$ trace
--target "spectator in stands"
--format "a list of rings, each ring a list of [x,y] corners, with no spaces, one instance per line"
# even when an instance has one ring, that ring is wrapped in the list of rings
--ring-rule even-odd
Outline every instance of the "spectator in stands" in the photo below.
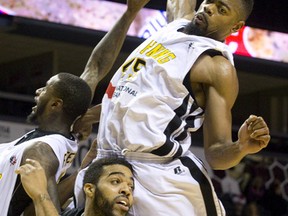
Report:
[[[281,187],[281,182],[279,179],[275,179],[270,185],[268,189],[265,193],[262,198],[259,202],[262,207],[268,212],[269,212],[271,216],[287,216],[288,214],[288,203],[283,197]]]

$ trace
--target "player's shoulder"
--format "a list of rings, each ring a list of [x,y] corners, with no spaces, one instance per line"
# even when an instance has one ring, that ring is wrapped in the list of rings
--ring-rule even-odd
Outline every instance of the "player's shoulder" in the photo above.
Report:
[[[236,70],[234,66],[225,56],[221,55],[211,55],[205,52],[200,60],[200,64],[213,72],[217,71],[220,72],[227,73],[227,72],[231,73],[235,73]]]
[[[224,70],[225,71],[234,72],[235,70],[235,68],[233,64],[225,57],[221,55],[217,55],[212,57],[211,56],[211,61],[213,65],[216,69]]]
[[[213,83],[219,83],[219,81],[221,81],[220,83],[227,82],[233,82],[231,83],[237,82],[237,76],[235,68],[232,64],[228,59],[221,55],[211,55],[204,53],[197,59],[196,64],[192,67],[191,74],[193,78],[193,80],[213,85]]]
[[[55,155],[52,148],[51,147],[48,143],[41,141],[36,141],[31,145],[26,148],[23,153],[23,156],[29,158],[43,159],[46,158],[49,160],[51,160],[53,159]]]

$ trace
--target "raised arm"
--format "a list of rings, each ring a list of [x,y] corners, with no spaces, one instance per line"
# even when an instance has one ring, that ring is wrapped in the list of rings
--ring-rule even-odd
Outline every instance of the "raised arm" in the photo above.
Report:
[[[127,0],[127,9],[113,27],[97,45],[93,50],[89,58],[84,71],[80,77],[85,80],[91,88],[92,94],[92,99],[94,96],[95,90],[98,83],[111,69],[116,59],[119,54],[130,26],[140,9],[144,7],[150,0]],[[76,120],[74,124],[72,129],[73,133],[77,134],[79,140],[85,140],[89,135],[91,133],[92,125],[98,122],[100,117],[101,106],[96,105],[88,110],[87,113],[80,118]]]
[[[24,164],[17,169],[16,173],[20,175],[22,184],[26,192],[30,197],[33,201],[34,207],[35,205],[35,210],[36,216],[58,216],[59,214],[53,203],[47,190],[47,181],[45,172],[43,168],[38,161],[30,159],[26,159]]]
[[[197,1],[198,0],[167,0],[166,11],[167,15],[167,22],[169,23],[177,19],[185,18],[186,19],[191,20],[195,13],[195,9]]]
[[[116,59],[119,54],[125,39],[127,33],[132,22],[141,8],[150,1],[148,0],[127,0],[127,9],[121,17],[114,26],[97,45],[92,52],[89,58],[83,73],[82,72],[81,78],[85,80],[91,88],[92,94],[92,99],[94,96],[94,92],[96,87],[98,83],[111,69]]]

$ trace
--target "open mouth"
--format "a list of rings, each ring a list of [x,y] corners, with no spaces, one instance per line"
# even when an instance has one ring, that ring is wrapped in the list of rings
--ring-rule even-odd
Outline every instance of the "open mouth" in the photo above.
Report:
[[[123,211],[128,212],[130,207],[128,200],[125,199],[127,198],[119,200],[115,203],[120,207],[120,209]]]
[[[197,13],[195,17],[196,23],[205,23],[206,25],[207,21],[205,15],[202,13],[199,13],[198,15]]]
[[[34,99],[34,101],[37,105],[38,100],[38,96],[35,96]]]

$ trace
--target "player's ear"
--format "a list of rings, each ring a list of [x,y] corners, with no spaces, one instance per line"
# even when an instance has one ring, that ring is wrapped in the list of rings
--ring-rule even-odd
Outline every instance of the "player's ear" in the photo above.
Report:
[[[88,183],[86,183],[83,188],[83,189],[85,193],[87,198],[88,197],[93,198],[95,193],[95,189],[96,189],[94,184]]]
[[[245,22],[244,21],[240,21],[234,25],[231,31],[233,33],[238,32],[245,24]]]
[[[63,100],[59,98],[53,98],[51,101],[51,107],[54,111],[55,109],[59,110],[63,108]]]

